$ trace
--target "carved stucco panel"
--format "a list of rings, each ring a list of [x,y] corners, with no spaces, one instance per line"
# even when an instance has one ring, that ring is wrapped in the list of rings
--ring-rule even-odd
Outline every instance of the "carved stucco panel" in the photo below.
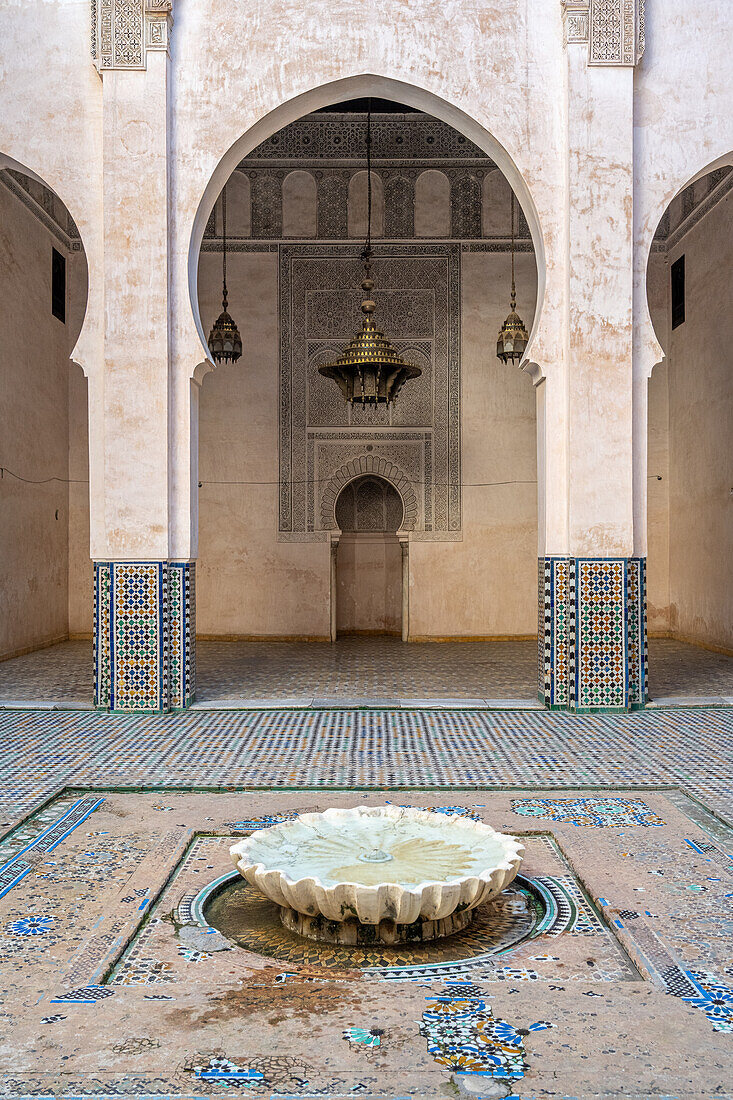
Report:
[[[318,243],[280,246],[280,482],[279,537],[288,541],[323,538],[323,491],[341,467],[366,455],[393,463],[408,477],[418,505],[414,528],[419,538],[461,538],[459,343],[460,339],[460,246],[453,244],[381,245],[375,271],[380,323],[401,352],[419,364],[424,372],[405,389],[392,409],[347,407],[336,386],[318,373],[318,366],[336,357],[360,324],[360,262],[353,245]]]

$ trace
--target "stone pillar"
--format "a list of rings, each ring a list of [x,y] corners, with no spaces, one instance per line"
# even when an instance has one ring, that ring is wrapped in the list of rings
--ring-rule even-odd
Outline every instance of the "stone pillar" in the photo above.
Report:
[[[565,345],[566,368],[567,484],[565,536],[555,530],[539,563],[539,698],[548,706],[584,710],[626,709],[643,705],[646,699],[646,559],[635,555],[634,520],[633,313],[633,70],[642,49],[642,0],[563,0],[567,75],[565,110],[567,165],[566,224],[568,264],[566,283],[568,328]]]
[[[193,700],[195,685],[195,563],[181,553],[172,537],[173,469],[170,423],[172,406],[170,266],[169,101],[168,37],[171,18],[171,0],[97,0],[93,56],[102,80],[102,135],[104,227],[104,305],[102,447],[104,470],[100,491],[91,500],[91,554],[95,564],[94,661],[96,706],[118,711],[158,711],[187,706]]]

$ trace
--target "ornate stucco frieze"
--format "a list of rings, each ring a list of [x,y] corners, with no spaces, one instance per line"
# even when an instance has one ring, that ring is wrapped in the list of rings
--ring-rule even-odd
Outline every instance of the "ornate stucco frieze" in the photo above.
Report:
[[[635,66],[644,52],[645,36],[645,21],[644,0],[562,0],[565,44],[574,43],[587,43],[589,65]]]
[[[172,0],[91,0],[91,39],[92,57],[98,70],[125,69],[141,70],[146,67],[147,53],[151,50],[167,50],[172,16]]]

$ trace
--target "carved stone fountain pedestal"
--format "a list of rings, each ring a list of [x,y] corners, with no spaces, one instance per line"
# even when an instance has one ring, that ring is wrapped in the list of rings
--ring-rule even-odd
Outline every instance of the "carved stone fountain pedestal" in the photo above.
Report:
[[[368,947],[375,944],[392,945],[417,944],[437,939],[462,930],[471,923],[476,910],[467,909],[436,920],[421,918],[409,924],[400,924],[385,918],[377,924],[362,923],[353,918],[342,921],[329,920],[321,915],[310,916],[286,907],[280,907],[280,919],[285,927],[306,938],[339,945]]]
[[[399,944],[427,942],[459,931],[469,924],[477,907],[495,897],[513,881],[525,850],[519,839],[496,832],[491,826],[460,816],[392,806],[326,810],[256,832],[230,849],[232,861],[246,880],[279,906],[283,925],[306,938],[342,945]]]

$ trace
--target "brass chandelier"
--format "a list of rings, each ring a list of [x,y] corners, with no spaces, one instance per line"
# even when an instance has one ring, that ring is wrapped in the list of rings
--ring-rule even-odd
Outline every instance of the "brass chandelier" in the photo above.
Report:
[[[362,330],[357,333],[336,361],[319,367],[319,373],[335,381],[347,402],[354,404],[387,404],[394,401],[406,381],[422,374],[420,368],[403,360],[383,331],[377,328],[373,316],[376,306],[372,296],[374,285],[371,275],[372,250],[371,243],[372,180],[371,175],[371,106],[367,113],[366,155],[367,171],[367,235],[361,257],[364,268],[364,276],[361,286],[365,293],[361,308],[363,315]]]
[[[227,362],[236,362],[242,355],[242,342],[238,328],[227,310],[228,300],[226,277],[227,242],[226,235],[226,184],[222,193],[223,266],[223,287],[222,312],[213,325],[208,338],[208,346],[213,359],[218,363]]]
[[[529,338],[523,322],[516,311],[515,271],[514,267],[515,239],[514,223],[515,219],[515,200],[513,190],[511,196],[511,287],[510,312],[502,326],[497,341],[497,357],[504,363],[520,361],[523,357]]]

